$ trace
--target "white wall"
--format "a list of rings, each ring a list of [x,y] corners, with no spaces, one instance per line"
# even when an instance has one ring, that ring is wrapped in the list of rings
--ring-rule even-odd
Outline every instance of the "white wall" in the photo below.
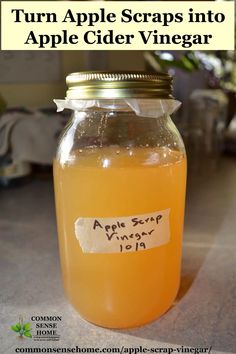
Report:
[[[88,52],[78,51],[67,51],[61,52],[62,58],[62,80],[57,83],[32,83],[28,84],[22,83],[0,84],[0,93],[4,98],[6,100],[9,107],[16,106],[32,107],[53,106],[52,98],[63,98],[65,95],[66,87],[65,82],[65,78],[68,73],[85,70],[107,70],[144,70],[144,65],[143,52],[139,51],[113,51],[100,53],[95,51]]]

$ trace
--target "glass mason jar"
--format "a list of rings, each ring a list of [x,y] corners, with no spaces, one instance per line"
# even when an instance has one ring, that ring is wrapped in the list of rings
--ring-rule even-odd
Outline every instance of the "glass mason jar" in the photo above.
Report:
[[[183,227],[186,179],[186,158],[184,144],[177,130],[168,114],[178,105],[171,95],[171,77],[166,74],[124,73],[87,73],[71,73],[67,78],[68,89],[66,101],[57,101],[59,108],[71,108],[74,113],[60,140],[54,166],[54,178],[60,254],[65,291],[71,303],[85,319],[98,325],[111,328],[126,328],[142,325],[157,318],[167,311],[175,299],[178,290],[180,279],[182,232]]]

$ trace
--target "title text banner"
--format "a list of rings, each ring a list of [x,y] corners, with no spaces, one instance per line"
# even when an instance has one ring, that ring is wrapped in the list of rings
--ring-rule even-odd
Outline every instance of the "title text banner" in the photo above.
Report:
[[[124,1],[92,1],[88,2],[82,1],[71,2],[67,1],[1,1],[1,50],[8,50],[234,50],[234,1],[224,2],[200,1],[178,1],[174,2],[164,1]]]

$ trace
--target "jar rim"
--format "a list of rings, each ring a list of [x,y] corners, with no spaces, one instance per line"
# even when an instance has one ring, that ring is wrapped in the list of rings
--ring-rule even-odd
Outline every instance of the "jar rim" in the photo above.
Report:
[[[163,73],[153,73],[142,71],[85,71],[83,72],[78,72],[72,73],[67,76],[66,81],[68,88],[66,95],[66,99],[100,99],[133,98],[150,98],[169,99],[173,99],[172,92],[172,78],[169,74]]]

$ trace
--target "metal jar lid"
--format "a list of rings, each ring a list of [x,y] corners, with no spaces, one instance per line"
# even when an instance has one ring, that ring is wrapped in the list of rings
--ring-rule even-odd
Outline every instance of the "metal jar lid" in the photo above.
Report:
[[[130,72],[107,72],[82,72],[72,73],[67,76],[66,81],[68,88],[66,95],[67,95],[66,99],[105,99],[136,98],[149,98],[172,99],[172,78],[170,75],[163,73]]]

